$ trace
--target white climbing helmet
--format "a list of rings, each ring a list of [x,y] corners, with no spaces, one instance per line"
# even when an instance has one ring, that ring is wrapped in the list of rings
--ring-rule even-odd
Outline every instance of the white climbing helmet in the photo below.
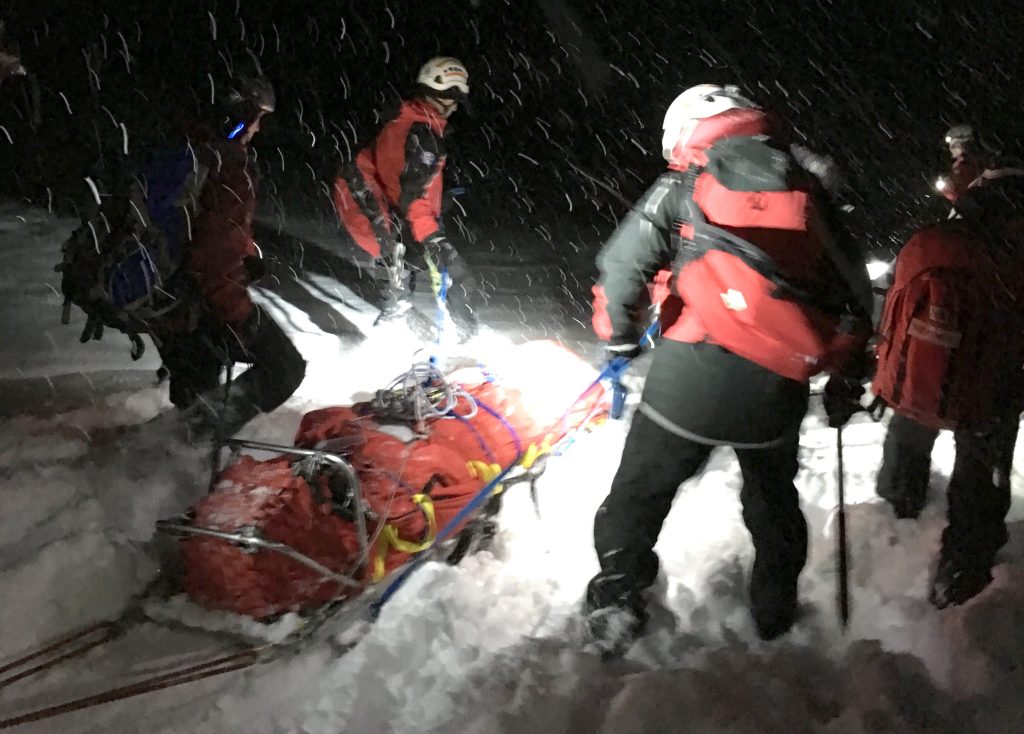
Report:
[[[452,57],[443,56],[432,58],[421,67],[416,80],[424,92],[434,97],[461,100],[465,99],[469,95],[468,73],[464,65],[458,60]]]
[[[664,158],[671,163],[673,159],[673,152],[677,147],[686,145],[700,121],[730,109],[739,108],[752,108],[757,106],[754,102],[742,96],[739,92],[738,87],[709,84],[701,84],[688,89],[675,98],[666,113],[663,125],[662,149]]]

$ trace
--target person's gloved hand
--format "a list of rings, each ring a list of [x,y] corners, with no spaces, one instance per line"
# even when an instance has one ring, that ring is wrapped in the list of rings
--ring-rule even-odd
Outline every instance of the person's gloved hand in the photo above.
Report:
[[[434,234],[427,238],[423,244],[425,257],[439,270],[450,270],[456,257],[455,249],[444,235],[438,234]]]
[[[828,423],[830,427],[837,428],[841,427],[847,423],[853,415],[865,409],[860,403],[860,399],[865,391],[863,385],[858,381],[838,375],[832,375],[825,386],[822,398],[825,411],[828,417]]]

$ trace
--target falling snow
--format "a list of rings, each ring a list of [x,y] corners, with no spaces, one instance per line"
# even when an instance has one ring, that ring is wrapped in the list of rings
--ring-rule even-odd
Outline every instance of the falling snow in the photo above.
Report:
[[[144,420],[167,408],[154,348],[134,364],[121,334],[79,345],[80,313],[63,328],[56,262],[75,215],[109,193],[112,164],[178,140],[228,88],[231,74],[263,71],[275,85],[279,105],[254,142],[262,177],[255,236],[270,265],[256,296],[279,317],[310,363],[306,384],[286,407],[251,424],[256,437],[287,442],[303,410],[347,402],[411,360],[416,340],[371,329],[379,304],[363,258],[339,230],[329,201],[332,178],[394,111],[420,63],[437,52],[459,56],[471,70],[472,106],[452,119],[445,183],[465,190],[445,213],[446,230],[481,278],[487,355],[507,341],[553,335],[590,359],[600,352],[589,326],[595,252],[621,216],[663,167],[657,148],[664,109],[680,90],[700,82],[737,83],[795,128],[798,143],[839,165],[844,221],[869,253],[886,264],[913,226],[946,215],[947,205],[931,186],[949,166],[941,135],[952,123],[975,123],[987,145],[1011,161],[1019,157],[1017,48],[1024,11],[1010,4],[937,2],[843,3],[826,0],[708,3],[458,0],[302,4],[249,0],[129,4],[103,1],[55,10],[49,2],[7,4],[0,28],[0,53],[17,54],[26,72],[0,81],[0,491],[5,501],[0,527],[0,656],[73,625],[116,614],[153,573],[152,522],[185,508],[202,485],[197,452],[150,437],[119,448],[91,446],[88,433]],[[137,731],[138,718],[151,716],[156,731],[335,731],[600,732],[680,730],[718,732],[1019,732],[1024,584],[1020,497],[1014,499],[1012,539],[992,590],[966,609],[936,614],[922,600],[943,512],[938,496],[920,523],[897,522],[870,497],[882,428],[856,425],[852,460],[855,622],[847,637],[832,622],[832,462],[825,430],[812,414],[805,428],[801,487],[816,546],[801,589],[810,611],[790,638],[774,647],[755,642],[741,594],[749,547],[735,504],[736,466],[723,457],[678,500],[662,549],[667,571],[660,621],[624,662],[606,667],[574,645],[573,614],[593,563],[588,524],[615,467],[623,426],[592,435],[544,478],[542,516],[511,502],[498,548],[457,568],[429,567],[348,655],[336,656],[337,641],[247,674],[140,704],[116,705],[71,719],[60,731]],[[104,665],[128,667],[141,655],[196,649],[205,636],[145,628]],[[208,617],[178,599],[163,614],[203,626],[252,632],[252,625]],[[936,486],[949,470],[948,443],[936,453]],[[0,718],[23,693],[0,691]]]

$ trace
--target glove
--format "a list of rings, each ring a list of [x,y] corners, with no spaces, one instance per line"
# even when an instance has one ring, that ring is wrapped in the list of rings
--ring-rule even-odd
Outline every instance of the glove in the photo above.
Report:
[[[606,370],[611,378],[612,402],[609,415],[612,419],[619,420],[623,415],[628,391],[622,381],[622,377],[632,360],[641,354],[642,348],[637,340],[613,339],[613,341],[605,346]]]
[[[424,256],[439,270],[451,270],[451,267],[457,256],[455,249],[443,235],[435,234],[427,238],[424,242]]]
[[[825,411],[828,417],[829,427],[838,428],[846,424],[854,414],[865,409],[859,401],[865,390],[860,382],[834,374],[825,385],[822,398]]]

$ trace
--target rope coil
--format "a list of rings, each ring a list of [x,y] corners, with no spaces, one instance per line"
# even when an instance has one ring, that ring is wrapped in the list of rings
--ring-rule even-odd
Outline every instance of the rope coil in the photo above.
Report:
[[[429,362],[415,362],[408,371],[394,380],[387,388],[377,391],[373,406],[381,416],[413,423],[417,431],[422,433],[428,420],[432,418],[439,418],[454,414],[455,409],[461,402],[468,406],[470,412],[457,414],[463,419],[472,419],[478,410],[476,400],[459,385],[450,382],[436,364]]]

